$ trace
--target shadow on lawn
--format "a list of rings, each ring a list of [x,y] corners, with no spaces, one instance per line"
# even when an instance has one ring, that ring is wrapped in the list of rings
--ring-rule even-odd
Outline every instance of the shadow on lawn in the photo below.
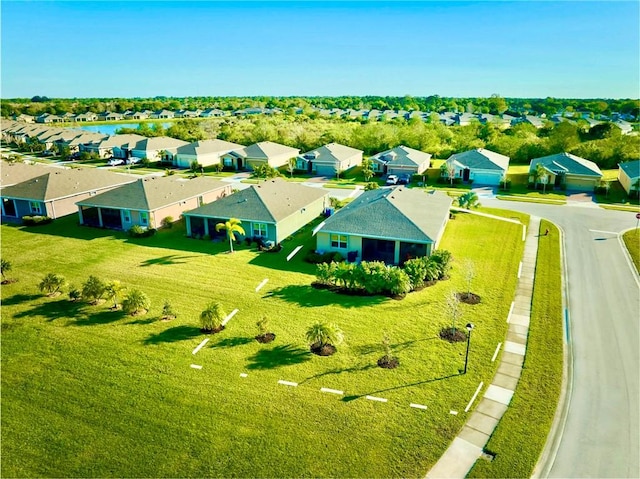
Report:
[[[377,368],[377,365],[372,364],[368,364],[364,366],[356,366],[349,368],[335,369],[326,371],[307,378],[300,382],[299,384],[303,384],[322,377],[330,375],[335,375],[344,373],[348,373],[364,371],[375,368]]]
[[[166,265],[185,264],[187,261],[180,261],[185,259],[197,257],[198,256],[174,255],[169,255],[161,257],[145,260],[139,266],[144,267],[156,265]]]
[[[271,369],[284,366],[299,364],[307,361],[311,359],[311,351],[288,344],[286,345],[277,346],[272,349],[262,349],[249,358],[249,363],[246,368],[252,370],[261,369]]]
[[[440,338],[438,336],[435,336],[392,344],[390,346],[393,352],[396,353],[407,349],[416,343],[435,340]],[[359,355],[365,355],[375,353],[383,353],[382,347],[380,343],[374,343],[360,346],[354,346],[352,349]]]
[[[16,294],[3,300],[2,301],[2,305],[7,306],[15,305],[26,302],[35,300],[44,296],[41,294]]]
[[[202,335],[198,327],[182,325],[170,328],[160,333],[153,334],[143,341],[145,345],[152,344],[167,343],[187,340]]]
[[[53,321],[62,317],[69,318],[73,318],[83,311],[82,310],[85,305],[77,302],[72,302],[67,299],[60,299],[53,301],[49,301],[32,307],[13,316],[15,319],[36,316],[42,316],[48,321]]]
[[[83,317],[78,319],[74,322],[69,323],[69,325],[82,326],[91,326],[109,324],[115,322],[124,318],[126,313],[120,310],[115,311],[109,310],[104,310],[95,313],[91,313],[87,314]]]
[[[255,338],[243,337],[233,337],[231,338],[226,338],[216,343],[211,346],[212,349],[221,348],[228,348],[248,344],[255,341]]]
[[[390,391],[426,384],[460,376],[462,375],[462,371],[458,373],[427,380],[417,382],[394,387],[387,388],[365,393],[358,395],[352,395],[343,397],[342,402],[349,402],[354,400],[359,399],[368,395],[372,395]]]
[[[317,307],[335,304],[347,307],[354,307],[369,306],[379,304],[389,299],[383,296],[356,296],[340,294],[325,290],[316,289],[311,286],[299,285],[291,285],[276,289],[262,297],[273,297],[281,299],[288,302],[295,303],[304,307]]]

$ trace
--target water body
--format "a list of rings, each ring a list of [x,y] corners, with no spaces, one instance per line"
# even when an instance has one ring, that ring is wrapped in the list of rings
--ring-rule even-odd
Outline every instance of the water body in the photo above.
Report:
[[[77,126],[69,127],[69,129],[79,129],[91,132],[104,134],[107,135],[114,135],[116,130],[123,128],[137,128],[139,125],[139,123],[121,123],[117,124],[103,124],[99,125]],[[160,124],[164,127],[162,128],[167,128],[172,125],[172,122],[164,122]],[[149,124],[150,128],[153,124]]]

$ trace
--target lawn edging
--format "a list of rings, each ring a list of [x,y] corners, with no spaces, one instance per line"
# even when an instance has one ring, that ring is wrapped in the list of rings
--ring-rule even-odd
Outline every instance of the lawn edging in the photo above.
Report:
[[[535,203],[546,204],[561,205],[566,204],[566,200],[541,199],[524,196],[510,195],[496,195],[497,200],[510,201],[515,201]]]
[[[636,228],[631,228],[624,231],[620,232],[618,236],[623,250],[626,254],[629,263],[635,267],[635,271],[631,268],[637,278],[640,273],[640,229]]]
[[[560,440],[568,404],[571,370],[570,351],[565,341],[566,333],[562,313],[564,301],[562,235],[560,229],[544,219],[540,224],[540,232],[549,228],[549,234],[540,236],[533,294],[530,326],[523,372],[512,401],[484,449],[496,457],[491,462],[477,461],[467,477],[529,477],[551,463]],[[552,324],[544,321],[549,317],[557,318]]]

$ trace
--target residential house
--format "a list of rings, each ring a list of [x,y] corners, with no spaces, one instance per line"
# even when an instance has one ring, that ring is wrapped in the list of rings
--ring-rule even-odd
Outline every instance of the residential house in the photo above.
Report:
[[[200,115],[202,117],[207,117],[205,118],[214,117],[221,117],[226,115],[226,112],[222,110],[215,108],[208,108],[201,112]]]
[[[317,252],[338,251],[351,261],[361,260],[368,261],[382,261],[388,264],[401,264],[411,258],[428,256],[437,248],[449,217],[449,209],[453,201],[449,196],[441,192],[426,193],[421,189],[408,189],[402,185],[390,188],[382,188],[365,192],[350,203],[325,220],[317,231]]]
[[[129,117],[130,119],[135,120],[140,120],[147,119],[149,116],[150,115],[146,112],[134,112],[129,115]]]
[[[137,142],[131,151],[131,156],[139,158],[146,158],[152,161],[172,159],[176,152],[178,147],[183,146],[188,144],[188,142],[170,137],[162,136],[164,137],[159,137],[145,138]],[[158,153],[164,151],[165,158],[161,158]]]
[[[132,156],[132,152],[138,142],[145,140],[146,137],[135,134],[119,134],[112,135],[101,141],[93,141],[79,146],[79,151],[95,152],[102,158],[115,158],[126,159]]]
[[[527,123],[532,125],[537,128],[542,128],[544,125],[544,120],[538,116],[530,115],[524,115],[521,117],[516,117],[511,121],[511,125],[514,126],[520,123]]]
[[[97,121],[98,117],[95,113],[91,112],[85,112],[87,113],[83,113],[76,115],[75,120],[77,122],[90,122]]]
[[[169,110],[165,109],[153,112],[150,116],[150,118],[157,119],[167,119],[174,118],[175,116],[174,112]]]
[[[76,114],[69,112],[67,112],[59,116],[63,119],[64,122],[71,122],[75,121]]]
[[[36,117],[36,122],[39,123],[59,123],[65,121],[60,116],[46,113]]]
[[[136,224],[144,228],[159,228],[163,219],[168,218],[175,222],[186,211],[231,194],[231,185],[208,177],[199,177],[187,179],[176,176],[157,177],[157,176],[143,178],[95,196],[90,197],[76,203],[81,224],[91,226],[122,230],[128,230]]]
[[[26,123],[35,123],[36,120],[34,116],[29,115],[25,114],[21,114],[19,115],[13,115],[14,120]]]
[[[538,180],[539,182],[569,190],[584,191],[593,191],[602,177],[602,173],[598,166],[591,161],[565,152],[531,160],[529,171],[530,176],[528,181],[535,182],[535,174],[538,164],[542,165],[546,174]]]
[[[40,163],[28,163],[24,162],[18,163],[10,163],[2,160],[0,168],[0,188],[3,188],[26,181],[52,171],[57,171],[57,167],[39,164]]]
[[[173,164],[178,167],[185,168],[189,168],[194,160],[204,167],[222,163],[222,156],[232,151],[239,151],[246,147],[242,145],[218,139],[211,140],[202,140],[178,147],[174,156],[173,154]]]
[[[105,116],[105,120],[108,121],[119,121],[124,119],[124,115],[120,113],[114,112],[110,112]]]
[[[628,122],[620,119],[612,122],[612,123],[620,129],[623,135],[627,135],[631,133],[633,129],[632,125]]]
[[[504,155],[484,149],[480,148],[461,153],[455,154],[450,157],[446,160],[447,169],[454,168],[454,177],[459,178],[463,181],[473,181],[474,184],[489,185],[499,185],[500,181],[504,178],[508,170],[510,158]]]
[[[640,190],[640,160],[635,160],[622,163],[619,164],[618,177],[617,177],[620,183],[629,196],[633,196],[638,197],[638,193]]]
[[[258,165],[267,164],[274,168],[278,168],[287,164],[290,158],[295,158],[301,150],[284,145],[268,141],[253,144],[238,150],[233,150],[222,155],[223,166],[228,167],[235,168],[236,170],[247,169],[251,170]]]
[[[49,216],[54,219],[74,213],[77,209],[75,203],[129,182],[136,181],[132,176],[118,174],[108,171],[91,168],[66,169],[60,168],[52,168],[50,172],[4,188],[0,192],[2,199],[2,220],[17,221],[24,216],[33,215]]]
[[[370,158],[373,163],[373,171],[382,174],[395,174],[393,175],[408,174],[410,175],[423,173],[430,165],[431,155],[427,153],[401,145],[391,149],[378,153]]]
[[[355,166],[359,166],[362,162],[363,151],[336,143],[330,143],[297,157],[296,162],[296,169],[302,170],[322,176],[334,176]]]
[[[279,243],[319,216],[329,204],[328,192],[324,189],[310,187],[276,178],[249,187],[217,201],[187,212],[184,215],[186,221],[187,235],[197,237],[208,235],[213,238],[221,238],[227,235],[225,231],[216,232],[216,224],[235,218],[240,220],[247,237],[258,237],[275,244]]]

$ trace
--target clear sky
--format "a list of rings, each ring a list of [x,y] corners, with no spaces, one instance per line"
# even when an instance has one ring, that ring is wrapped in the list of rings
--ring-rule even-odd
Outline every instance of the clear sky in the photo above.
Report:
[[[613,2],[500,1],[400,2],[177,2],[1,1],[1,97],[77,97],[301,95],[488,96],[495,93],[507,97],[640,98],[640,4],[637,0]]]

